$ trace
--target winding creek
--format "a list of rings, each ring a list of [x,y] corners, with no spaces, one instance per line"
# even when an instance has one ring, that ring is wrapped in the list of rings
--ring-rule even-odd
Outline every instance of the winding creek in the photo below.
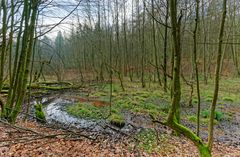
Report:
[[[112,134],[113,135],[119,131],[119,130],[124,133],[137,133],[143,129],[152,128],[153,126],[150,117],[147,115],[140,114],[142,115],[132,113],[126,111],[124,114],[125,121],[125,125],[123,128],[119,128],[112,125],[106,119],[98,120],[86,119],[74,117],[66,112],[65,109],[67,105],[72,105],[77,102],[75,99],[68,99],[64,96],[58,96],[54,97],[49,97],[43,98],[39,101],[44,105],[44,112],[46,117],[47,123],[52,124],[60,124],[61,127],[70,128],[84,129],[85,131],[92,132]],[[236,146],[240,144],[239,119],[240,116],[239,113],[235,113],[232,120],[228,121],[224,120],[216,126],[220,131],[216,134],[216,141],[223,142],[227,144]],[[201,137],[206,140],[207,137],[207,132],[205,131],[201,133]],[[182,122],[184,123],[194,130],[196,128],[189,126],[189,122]],[[162,131],[167,130],[164,127],[159,125]],[[34,101],[33,104],[37,104],[37,101]],[[205,128],[207,126],[201,126]],[[32,109],[34,110],[34,106]]]
[[[56,122],[64,124],[64,125],[73,126],[77,128],[85,129],[86,128],[90,128],[94,130],[100,130],[100,129],[99,125],[102,123],[101,121],[97,122],[95,121],[78,118],[76,118],[68,114],[63,108],[67,105],[71,105],[73,102],[69,100],[65,100],[61,98],[56,98],[58,99],[53,100],[50,104],[45,107],[44,110],[46,117],[46,119],[49,123]]]
[[[116,127],[112,125],[108,121],[104,119],[100,120],[95,120],[79,118],[73,116],[69,114],[65,111],[66,105],[71,105],[75,103],[77,101],[73,100],[69,100],[59,97],[52,99],[43,98],[41,102],[44,104],[44,112],[46,117],[47,123],[54,124],[59,124],[63,127],[69,128],[72,127],[80,129],[84,129],[93,132],[98,132],[114,134],[118,131],[120,131],[124,133],[137,132],[144,128],[143,126],[142,128],[143,122],[142,124],[138,124],[134,123],[133,118],[134,115],[129,114],[126,114],[125,119],[126,123],[124,127],[120,128]],[[149,121],[145,121],[147,125]]]

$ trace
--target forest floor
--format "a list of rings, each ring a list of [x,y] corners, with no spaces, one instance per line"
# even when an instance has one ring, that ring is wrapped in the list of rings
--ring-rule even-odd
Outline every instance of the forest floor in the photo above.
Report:
[[[74,157],[84,156],[89,157],[111,157],[142,156],[146,157],[150,156],[157,157],[165,156],[174,157],[178,156],[187,157],[198,157],[198,152],[195,146],[190,141],[183,137],[171,136],[171,134],[164,134],[165,139],[164,142],[159,143],[159,151],[150,153],[141,149],[134,149],[136,144],[130,139],[124,139],[117,141],[113,139],[103,138],[96,140],[90,139],[83,137],[76,139],[67,139],[65,136],[66,132],[62,130],[51,129],[37,123],[27,121],[29,122],[18,122],[17,125],[19,127],[14,127],[1,123],[0,124],[0,135],[1,139],[0,150],[0,156],[9,157],[27,157],[31,156],[36,157],[59,157],[63,156]],[[224,143],[215,143],[213,151],[213,157],[240,157],[240,148],[223,144]],[[42,136],[35,133],[32,131],[36,131],[40,133],[44,133],[46,136]],[[46,137],[48,135],[56,135],[56,137]],[[26,130],[22,128],[28,128],[31,130]]]
[[[36,100],[43,103],[45,108],[57,99],[63,100],[70,100],[71,104],[60,104],[60,110],[70,115],[79,119],[91,119],[102,121],[103,117],[107,117],[103,120],[106,124],[103,130],[94,130],[83,128],[76,128],[66,124],[60,121],[49,122],[45,124],[36,122],[34,118],[28,118],[25,122],[21,121],[24,115],[20,116],[16,125],[10,125],[1,120],[0,125],[0,156],[87,156],[91,157],[98,156],[174,156],[187,156],[198,157],[198,151],[192,142],[182,136],[175,136],[173,131],[168,128],[157,124],[153,124],[151,117],[155,117],[161,120],[165,120],[169,108],[170,100],[169,94],[164,93],[162,89],[155,84],[149,84],[147,88],[142,89],[140,83],[124,83],[125,90],[122,91],[121,86],[117,83],[113,85],[112,101],[111,110],[114,116],[108,117],[109,110],[109,93],[110,85],[105,83],[99,84],[92,83],[79,89],[52,91],[33,91]],[[225,156],[236,157],[240,156],[240,79],[221,81],[218,104],[215,117],[215,143],[213,151],[213,156],[220,157]],[[196,104],[197,100],[194,92],[192,100],[193,106],[189,106],[188,102],[189,98],[190,90],[188,86],[183,86],[182,93],[182,123],[195,131],[196,127]],[[209,109],[213,93],[213,81],[207,85],[201,84],[201,104],[202,108],[201,115],[201,138],[206,141],[207,139],[207,125],[209,113]],[[124,123],[124,127],[115,127],[112,122],[117,122]],[[31,116],[35,115],[33,110]]]

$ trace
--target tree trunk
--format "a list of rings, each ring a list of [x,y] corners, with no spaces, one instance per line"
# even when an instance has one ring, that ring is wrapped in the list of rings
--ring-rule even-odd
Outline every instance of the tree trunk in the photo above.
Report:
[[[164,69],[163,68],[164,72],[164,91],[167,92],[167,54],[168,38],[168,29],[167,25],[168,26],[169,10],[169,1],[167,0],[166,3],[167,3],[166,6],[166,11],[165,24],[165,28],[164,43],[164,62],[163,67]]]
[[[216,68],[215,75],[215,86],[213,99],[212,101],[210,115],[209,119],[209,123],[208,134],[209,132],[208,139],[208,146],[211,151],[212,149],[213,143],[214,137],[213,139],[214,123],[215,113],[216,105],[218,97],[219,86],[220,76],[221,59],[222,57],[222,46],[224,33],[224,29],[226,17],[227,9],[227,0],[223,0],[223,5],[222,18],[219,35],[218,52]]]
[[[198,70],[197,55],[197,34],[199,18],[199,2],[200,4],[199,0],[196,0],[196,12],[195,23],[195,27],[193,33],[194,47],[193,52],[194,66],[195,70],[195,74],[197,86],[197,94],[198,102],[197,107],[198,105],[197,110],[197,134],[199,137],[200,117],[200,102],[201,104],[200,95],[199,78]]]
[[[169,113],[168,117],[168,121],[171,122],[175,120],[176,119],[179,124],[180,120],[180,104],[181,94],[180,77],[180,73],[181,55],[180,34],[181,24],[180,26],[181,20],[181,16],[178,21],[177,16],[177,0],[171,0],[170,3],[170,14],[171,18],[172,30],[174,53],[174,59],[173,78],[173,83],[172,85],[173,95],[171,104],[172,106]]]
[[[1,5],[0,8],[2,7],[3,10],[2,21],[2,40],[1,51],[0,66],[1,66],[0,69],[0,92],[1,92],[3,85],[4,70],[5,57],[7,49],[7,36],[6,38],[7,32],[7,10],[6,1],[4,0],[2,0],[2,6]]]
[[[177,20],[177,0],[170,0],[170,13],[172,28],[172,32],[174,47],[174,59],[173,82],[173,95],[171,105],[172,105],[168,115],[167,124],[171,128],[179,133],[181,133],[192,141],[194,142],[194,143],[198,148],[201,157],[210,157],[211,153],[208,148],[198,136],[196,135],[189,129],[180,124],[179,125],[180,119],[180,111],[179,113],[180,107],[181,92],[180,79],[180,75],[181,55],[181,45],[180,41],[181,17]]]

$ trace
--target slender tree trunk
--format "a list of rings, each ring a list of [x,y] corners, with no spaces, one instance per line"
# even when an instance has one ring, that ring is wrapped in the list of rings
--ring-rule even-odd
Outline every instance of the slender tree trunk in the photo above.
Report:
[[[134,0],[132,0],[132,5],[131,12],[132,10],[131,23],[131,52],[130,56],[131,62],[133,62],[132,57],[133,59],[134,53],[134,40],[133,42],[134,38],[134,17],[133,19],[134,13]],[[133,79],[133,70],[134,64],[132,63],[129,63],[130,66],[129,73],[130,80],[132,83]]]
[[[125,47],[124,56],[124,62],[125,60],[124,65],[124,73],[125,77],[127,75],[127,71],[129,68],[129,62],[128,47],[127,32],[127,28],[126,13],[126,1],[124,0],[124,5],[123,3],[124,7],[123,5],[124,9],[123,7],[124,11],[124,16],[123,14],[124,18],[123,21],[124,21],[123,25],[124,37],[124,49]]]
[[[158,60],[159,60],[157,52],[156,37],[155,23],[155,19],[153,17],[152,19],[152,35],[153,39],[154,55],[156,68],[156,72],[159,85],[162,86],[160,75],[159,68],[159,64]],[[152,16],[155,17],[154,2],[154,0],[151,0]]]
[[[167,24],[168,26],[169,11],[169,1],[167,0],[166,3],[166,11],[165,24],[165,28],[164,43],[164,62],[163,66],[164,70],[163,68],[164,72],[164,91],[167,92],[167,54],[168,38],[168,29]]]
[[[202,17],[203,33],[204,38],[203,41],[204,39],[203,44],[203,71],[204,79],[204,83],[207,84],[207,64],[206,66],[207,55],[206,57],[207,53],[206,55],[207,47],[206,43],[207,41],[207,35],[205,23],[205,14],[204,5],[203,5],[205,2],[205,0],[202,0]]]
[[[10,81],[11,83],[12,75],[12,58],[13,42],[13,35],[14,31],[13,33],[14,21],[14,13],[15,9],[14,0],[11,0],[11,27],[9,37],[9,75]]]
[[[103,71],[103,67],[104,57],[102,49],[102,38],[101,23],[101,14],[100,9],[101,11],[100,2],[99,0],[98,3],[98,27],[97,25],[98,33],[98,51],[101,57],[99,60],[100,61],[99,65],[100,63],[99,67],[100,69],[99,73],[99,77],[100,81],[104,81]]]
[[[227,0],[223,0],[223,5],[222,18],[220,30],[219,34],[219,38],[218,51],[216,67],[215,76],[215,86],[213,99],[212,101],[210,115],[209,119],[209,123],[208,134],[209,132],[208,139],[208,146],[211,151],[212,149],[213,143],[214,137],[213,139],[214,123],[215,113],[216,105],[218,97],[219,86],[220,76],[221,59],[222,57],[222,47],[224,32],[225,23],[227,10]]]
[[[142,67],[141,73],[142,71],[141,76],[142,88],[145,88],[145,78],[144,80],[145,76],[144,77],[145,69],[145,30],[144,32],[145,28],[145,6],[146,8],[144,1],[143,3],[143,7],[144,5],[143,10],[143,15],[142,30],[142,37],[141,41],[142,39],[141,44],[142,53],[141,57],[142,55],[141,62],[141,69]],[[140,35],[140,30],[139,33]],[[140,28],[140,25],[139,26]]]
[[[197,86],[197,94],[198,102],[197,107],[198,105],[197,110],[197,134],[199,137],[200,117],[200,102],[201,104],[200,95],[199,78],[198,70],[197,55],[197,34],[199,18],[199,2],[200,4],[199,0],[196,0],[196,12],[195,23],[195,27],[193,33],[194,46],[193,53],[194,64],[195,70],[195,74]]]

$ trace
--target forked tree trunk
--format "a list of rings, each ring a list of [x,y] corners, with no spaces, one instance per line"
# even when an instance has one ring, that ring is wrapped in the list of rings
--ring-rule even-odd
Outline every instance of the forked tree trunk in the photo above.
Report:
[[[181,55],[181,45],[180,41],[181,17],[177,20],[177,0],[170,0],[170,13],[172,28],[172,32],[174,48],[174,59],[173,82],[173,95],[171,105],[172,105],[168,115],[167,124],[170,127],[177,132],[182,134],[194,142],[194,143],[198,148],[201,157],[210,157],[211,153],[208,148],[198,136],[196,135],[189,129],[180,124],[179,125],[180,119],[180,111],[179,113],[180,107],[181,92],[180,79],[180,75]]]

